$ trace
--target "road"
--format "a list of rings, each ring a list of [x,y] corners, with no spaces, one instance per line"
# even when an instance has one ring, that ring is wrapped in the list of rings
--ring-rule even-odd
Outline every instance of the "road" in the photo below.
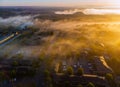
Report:
[[[13,34],[8,35],[10,36],[6,35],[6,37],[4,39],[0,40],[0,47],[2,47],[8,44],[14,40],[14,39],[18,38],[21,34],[17,34],[13,33]],[[1,36],[1,38],[2,38],[2,37]]]

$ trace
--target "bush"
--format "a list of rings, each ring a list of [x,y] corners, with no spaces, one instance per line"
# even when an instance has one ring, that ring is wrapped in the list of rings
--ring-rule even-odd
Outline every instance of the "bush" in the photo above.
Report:
[[[87,86],[88,87],[95,87],[95,85],[93,83],[89,82]]]
[[[109,74],[106,74],[105,78],[106,78],[110,86],[111,87],[116,87],[116,83],[115,82],[112,74],[108,73]]]
[[[66,73],[68,75],[73,75],[73,68],[72,67],[68,67]]]
[[[83,68],[78,68],[77,73],[77,75],[82,76],[84,73]]]
[[[77,87],[83,87],[80,83]]]

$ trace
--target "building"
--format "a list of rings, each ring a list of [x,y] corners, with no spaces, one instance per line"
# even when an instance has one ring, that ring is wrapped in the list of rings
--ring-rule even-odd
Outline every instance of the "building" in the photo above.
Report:
[[[98,57],[95,57],[94,60],[97,71],[95,72],[99,75],[104,75],[108,73],[111,73],[112,75],[113,71],[108,65],[105,60],[106,59],[102,56]]]
[[[106,79],[103,77],[95,75],[88,75],[86,74],[82,76],[74,76],[76,75],[66,76],[64,75],[59,73],[59,74],[54,75],[53,79],[55,87],[65,87],[66,82],[69,82],[70,87],[78,87],[76,86],[80,84],[84,86],[82,87],[86,87],[86,85],[90,82],[92,82],[95,86],[100,87],[109,87],[109,86]]]

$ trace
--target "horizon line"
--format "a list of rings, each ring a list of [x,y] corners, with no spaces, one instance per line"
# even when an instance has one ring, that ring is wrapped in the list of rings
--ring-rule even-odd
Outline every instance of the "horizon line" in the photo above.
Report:
[[[94,6],[94,5],[91,7],[91,5],[77,6],[47,6],[46,4],[46,6],[32,5],[26,5],[28,6],[24,5],[15,5],[17,6],[13,5],[4,5],[0,6],[1,7],[49,7],[54,8],[55,7],[60,8],[113,8],[120,9],[120,7],[108,6]]]

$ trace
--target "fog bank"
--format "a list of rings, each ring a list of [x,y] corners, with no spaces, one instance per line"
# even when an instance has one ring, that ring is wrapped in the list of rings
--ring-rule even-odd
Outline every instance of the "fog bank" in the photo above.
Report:
[[[33,16],[16,16],[14,17],[4,18],[0,17],[0,27],[10,27],[8,26],[16,27],[20,27],[21,29],[26,26],[30,26],[33,25]]]
[[[84,10],[79,9],[75,9],[73,10],[68,10],[60,11],[56,11],[55,14],[62,15],[70,15],[81,12],[82,13],[86,15],[102,15],[111,14],[115,14],[119,15],[120,13],[120,9],[82,9]]]

